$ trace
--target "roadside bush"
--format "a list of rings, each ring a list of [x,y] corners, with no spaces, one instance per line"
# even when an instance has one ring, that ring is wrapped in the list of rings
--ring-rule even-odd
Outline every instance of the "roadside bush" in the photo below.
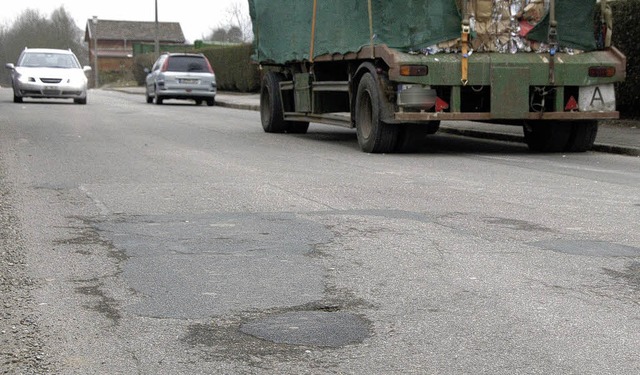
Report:
[[[123,86],[129,86],[133,81],[133,77],[131,72],[127,70],[121,71],[111,71],[107,72],[101,71],[100,74],[100,85],[110,85],[122,87]]]
[[[627,58],[627,77],[625,82],[618,85],[616,92],[617,98],[618,108],[624,118],[635,118],[640,119],[640,106],[637,105],[640,101],[640,90],[637,89],[640,85],[640,49],[638,42],[640,35],[640,23],[637,22],[637,15],[640,14],[640,1],[636,0],[619,0],[613,2],[612,5],[614,20],[613,31],[613,44],[625,54]]]
[[[132,69],[133,77],[137,84],[141,86],[145,86],[145,81],[147,74],[144,70],[146,68],[151,69],[156,59],[154,53],[149,53],[145,54],[142,54],[135,57],[134,60]]]

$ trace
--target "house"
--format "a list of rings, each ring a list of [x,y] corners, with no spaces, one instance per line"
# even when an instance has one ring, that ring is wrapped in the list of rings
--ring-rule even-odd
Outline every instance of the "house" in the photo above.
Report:
[[[180,24],[173,22],[158,22],[157,27],[155,22],[120,21],[114,20],[104,20],[95,18],[87,20],[84,40],[88,43],[89,57],[91,66],[94,86],[102,80],[98,78],[107,75],[116,75],[131,71],[133,60],[133,49],[134,43],[154,43],[156,39],[156,29],[158,33],[158,42],[163,45],[185,44],[185,38]]]

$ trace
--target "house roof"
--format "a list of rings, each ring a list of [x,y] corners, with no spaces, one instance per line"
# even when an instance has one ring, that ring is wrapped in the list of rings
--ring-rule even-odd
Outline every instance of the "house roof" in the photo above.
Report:
[[[85,32],[85,41],[95,38],[97,29],[97,38],[105,40],[155,41],[156,24],[154,22],[123,21],[98,19],[97,24],[93,23],[93,19],[88,19]],[[185,43],[185,38],[180,24],[176,22],[158,22],[158,39],[162,42]]]

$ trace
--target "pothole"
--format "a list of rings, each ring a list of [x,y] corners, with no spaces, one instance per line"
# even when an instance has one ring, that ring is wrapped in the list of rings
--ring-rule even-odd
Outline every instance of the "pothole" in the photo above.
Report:
[[[240,328],[241,332],[258,338],[279,344],[300,345],[326,347],[339,347],[347,345],[360,343],[370,336],[369,323],[364,319],[356,315],[342,312],[318,311],[299,311],[280,314],[243,324]]]
[[[575,240],[565,240],[560,239],[556,240],[547,240],[530,243],[536,247],[572,255],[578,255],[600,257],[640,257],[640,248],[624,245],[601,241]]]

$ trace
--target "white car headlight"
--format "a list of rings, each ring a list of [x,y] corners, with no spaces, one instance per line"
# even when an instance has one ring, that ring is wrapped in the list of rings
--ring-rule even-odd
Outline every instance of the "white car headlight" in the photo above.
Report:
[[[17,74],[17,80],[22,83],[31,83],[36,82],[35,78],[24,75],[19,74],[18,76]]]
[[[68,84],[75,85],[82,85],[86,84],[87,80],[86,76],[82,75],[74,76],[67,79],[66,83]]]

